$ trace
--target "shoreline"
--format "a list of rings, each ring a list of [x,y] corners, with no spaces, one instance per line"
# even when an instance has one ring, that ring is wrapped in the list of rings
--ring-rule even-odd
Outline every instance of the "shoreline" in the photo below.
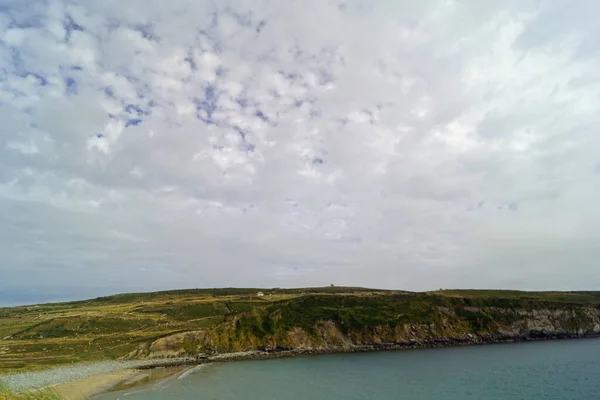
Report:
[[[176,358],[166,359],[124,360],[114,361],[100,361],[76,364],[65,366],[57,366],[39,371],[23,372],[15,374],[0,376],[0,380],[11,390],[17,392],[56,387],[57,385],[80,381],[84,381],[89,378],[120,373],[123,371],[135,371],[143,367],[148,368],[165,366],[170,365],[191,365],[191,360],[188,358]]]
[[[550,335],[477,337],[382,343],[366,345],[333,345],[316,348],[287,348],[261,349],[239,352],[223,353],[207,356],[184,357],[169,359],[152,359],[130,360],[132,366],[123,361],[123,368],[105,373],[93,374],[83,378],[70,380],[43,386],[56,391],[63,396],[65,400],[82,400],[113,391],[141,387],[151,382],[160,381],[178,373],[187,371],[198,365],[239,361],[247,361],[297,357],[301,356],[396,351],[414,349],[429,349],[525,342],[533,342],[580,339],[600,339],[600,332],[587,334],[562,334]],[[163,370],[167,373],[163,376],[152,376],[152,371]],[[22,373],[26,375],[32,373]]]
[[[406,342],[402,343],[385,343],[369,345],[334,346],[312,349],[299,349],[279,350],[275,349],[270,351],[256,350],[239,352],[223,353],[201,358],[191,359],[185,364],[189,366],[185,371],[192,369],[196,366],[240,361],[254,361],[315,355],[324,355],[381,352],[407,350],[446,348],[500,344],[505,344],[527,342],[535,342],[582,339],[600,339],[600,332],[586,335],[560,335],[541,337],[529,337],[525,336],[498,338],[491,340],[474,341],[470,340],[441,340],[423,341],[419,343]],[[168,362],[158,367],[146,366],[138,370],[151,370],[155,368],[164,368],[183,365],[179,362],[170,365]],[[97,395],[114,391],[109,389],[94,395]]]
[[[123,381],[135,376],[137,372],[133,368],[104,374],[97,375],[69,382],[54,384],[48,388],[60,395],[62,400],[83,400],[92,398],[94,396],[111,391],[113,387]]]
[[[198,365],[210,363],[286,358],[310,355],[341,354],[354,353],[395,351],[413,349],[426,349],[445,348],[527,342],[586,339],[595,339],[600,338],[600,332],[583,334],[552,334],[525,336],[521,335],[515,336],[510,335],[490,337],[457,338],[449,339],[415,340],[402,342],[380,343],[364,345],[332,345],[316,348],[290,348],[262,349],[217,354],[210,356],[200,356],[188,359],[185,364],[177,363],[172,364],[167,361],[157,367],[165,367],[181,365]],[[144,366],[137,369],[149,369],[156,368],[155,366]]]
[[[126,369],[109,373],[96,375],[81,379],[52,385],[46,388],[60,395],[62,400],[86,400],[102,394],[111,392],[138,388],[154,382],[162,381],[180,373],[184,373],[195,367],[189,365],[188,366],[164,367],[157,366],[152,369]]]

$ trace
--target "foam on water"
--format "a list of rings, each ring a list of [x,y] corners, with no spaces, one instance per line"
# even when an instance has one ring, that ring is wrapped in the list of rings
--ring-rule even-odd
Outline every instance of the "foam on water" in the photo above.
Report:
[[[196,366],[189,369],[185,371],[177,377],[177,380],[185,379],[187,377],[191,374],[192,374],[209,365],[211,364],[202,364],[197,366]]]

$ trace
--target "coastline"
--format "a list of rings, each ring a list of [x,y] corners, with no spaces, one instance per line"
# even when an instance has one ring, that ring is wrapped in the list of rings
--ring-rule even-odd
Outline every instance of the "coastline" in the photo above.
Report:
[[[365,345],[346,345],[340,346],[332,345],[316,348],[285,348],[263,349],[239,352],[223,353],[207,356],[184,357],[171,359],[152,359],[131,361],[123,364],[124,368],[106,373],[95,374],[82,378],[78,378],[44,386],[56,391],[66,400],[84,400],[100,394],[113,391],[140,387],[152,382],[160,381],[178,373],[188,371],[196,366],[204,364],[239,361],[260,360],[315,355],[394,351],[412,349],[426,349],[522,342],[529,341],[533,342],[555,340],[582,339],[600,338],[599,332],[589,334],[542,334],[523,336],[509,336],[471,337],[448,339],[439,339],[390,343],[380,343]],[[89,366],[84,364],[80,367]]]
[[[62,400],[85,400],[104,393],[140,387],[154,382],[161,381],[179,373],[183,373],[195,367],[189,366],[178,366],[174,367],[155,367],[152,369],[128,369],[92,376],[86,378],[58,384],[47,387],[60,395]]]
[[[114,387],[123,381],[136,376],[137,370],[127,369],[128,370],[117,371],[105,374],[98,375],[69,382],[53,385],[49,387],[58,394],[65,400],[83,400],[88,399],[96,395],[110,391]]]
[[[150,371],[156,368],[164,368],[181,367],[185,365],[189,366],[182,370],[183,374],[199,365],[240,361],[253,361],[315,355],[339,354],[394,351],[417,349],[427,349],[444,348],[525,342],[533,342],[580,339],[600,339],[600,333],[580,335],[552,335],[531,337],[527,336],[511,336],[491,338],[484,340],[436,340],[416,342],[390,343],[383,343],[368,345],[336,346],[329,346],[321,348],[307,349],[285,349],[257,350],[216,354],[208,357],[199,357],[189,358],[183,365],[181,360],[171,362],[165,361],[160,365],[144,366],[136,370],[141,373]],[[94,393],[96,395],[113,391],[120,383],[116,382],[111,388]],[[141,381],[139,385],[131,385],[126,388],[136,388],[148,383]],[[158,381],[162,379],[154,379],[151,381]]]
[[[148,369],[166,366],[178,366],[193,365],[195,361],[189,358],[171,358],[166,359],[123,360],[119,361],[100,361],[85,363],[75,364],[67,366],[57,366],[48,369],[0,376],[0,380],[12,391],[21,392],[46,388],[55,388],[63,384],[81,381],[87,381],[87,379],[100,376],[110,376],[118,378],[122,371],[136,371],[144,368]]]
[[[263,349],[239,352],[223,353],[197,359],[196,364],[239,361],[295,357],[297,356],[352,353],[395,351],[410,349],[423,349],[446,348],[464,346],[471,346],[525,342],[534,342],[556,340],[589,339],[600,338],[600,332],[583,334],[550,334],[524,335],[476,336],[460,338],[422,340],[414,340],[402,342],[384,343],[378,343],[363,345],[332,345],[316,348],[285,348]]]

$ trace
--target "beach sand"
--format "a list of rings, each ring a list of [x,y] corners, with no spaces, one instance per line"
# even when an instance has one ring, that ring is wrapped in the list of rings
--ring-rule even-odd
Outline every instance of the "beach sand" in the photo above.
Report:
[[[62,396],[66,400],[83,400],[88,399],[92,396],[109,390],[119,384],[119,383],[132,378],[141,372],[134,370],[123,370],[106,374],[90,377],[83,379],[52,386],[52,389]]]
[[[133,370],[133,369],[117,371],[110,373],[86,378],[79,380],[52,386],[52,388],[66,400],[85,400],[99,394],[114,390],[122,390],[137,387],[161,380],[190,368],[188,367],[170,367],[166,368],[159,368],[147,370]]]

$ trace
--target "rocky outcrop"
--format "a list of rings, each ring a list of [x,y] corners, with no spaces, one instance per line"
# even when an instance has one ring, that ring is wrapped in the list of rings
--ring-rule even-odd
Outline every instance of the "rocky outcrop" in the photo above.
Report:
[[[240,318],[236,317],[212,329],[176,333],[143,345],[129,355],[130,358],[196,357],[200,360],[211,359],[217,361],[233,359],[264,358],[322,353],[391,350],[407,348],[438,347],[517,341],[576,338],[600,335],[600,308],[594,305],[526,304],[520,307],[509,306],[471,306],[460,303],[437,306],[426,322],[404,323],[400,315],[395,323],[379,324],[356,324],[350,327],[344,320],[319,320],[311,325],[285,323],[279,313],[266,311],[262,315],[252,314],[262,324],[268,324],[269,331],[245,330],[241,328]],[[230,353],[236,355],[222,356]]]

